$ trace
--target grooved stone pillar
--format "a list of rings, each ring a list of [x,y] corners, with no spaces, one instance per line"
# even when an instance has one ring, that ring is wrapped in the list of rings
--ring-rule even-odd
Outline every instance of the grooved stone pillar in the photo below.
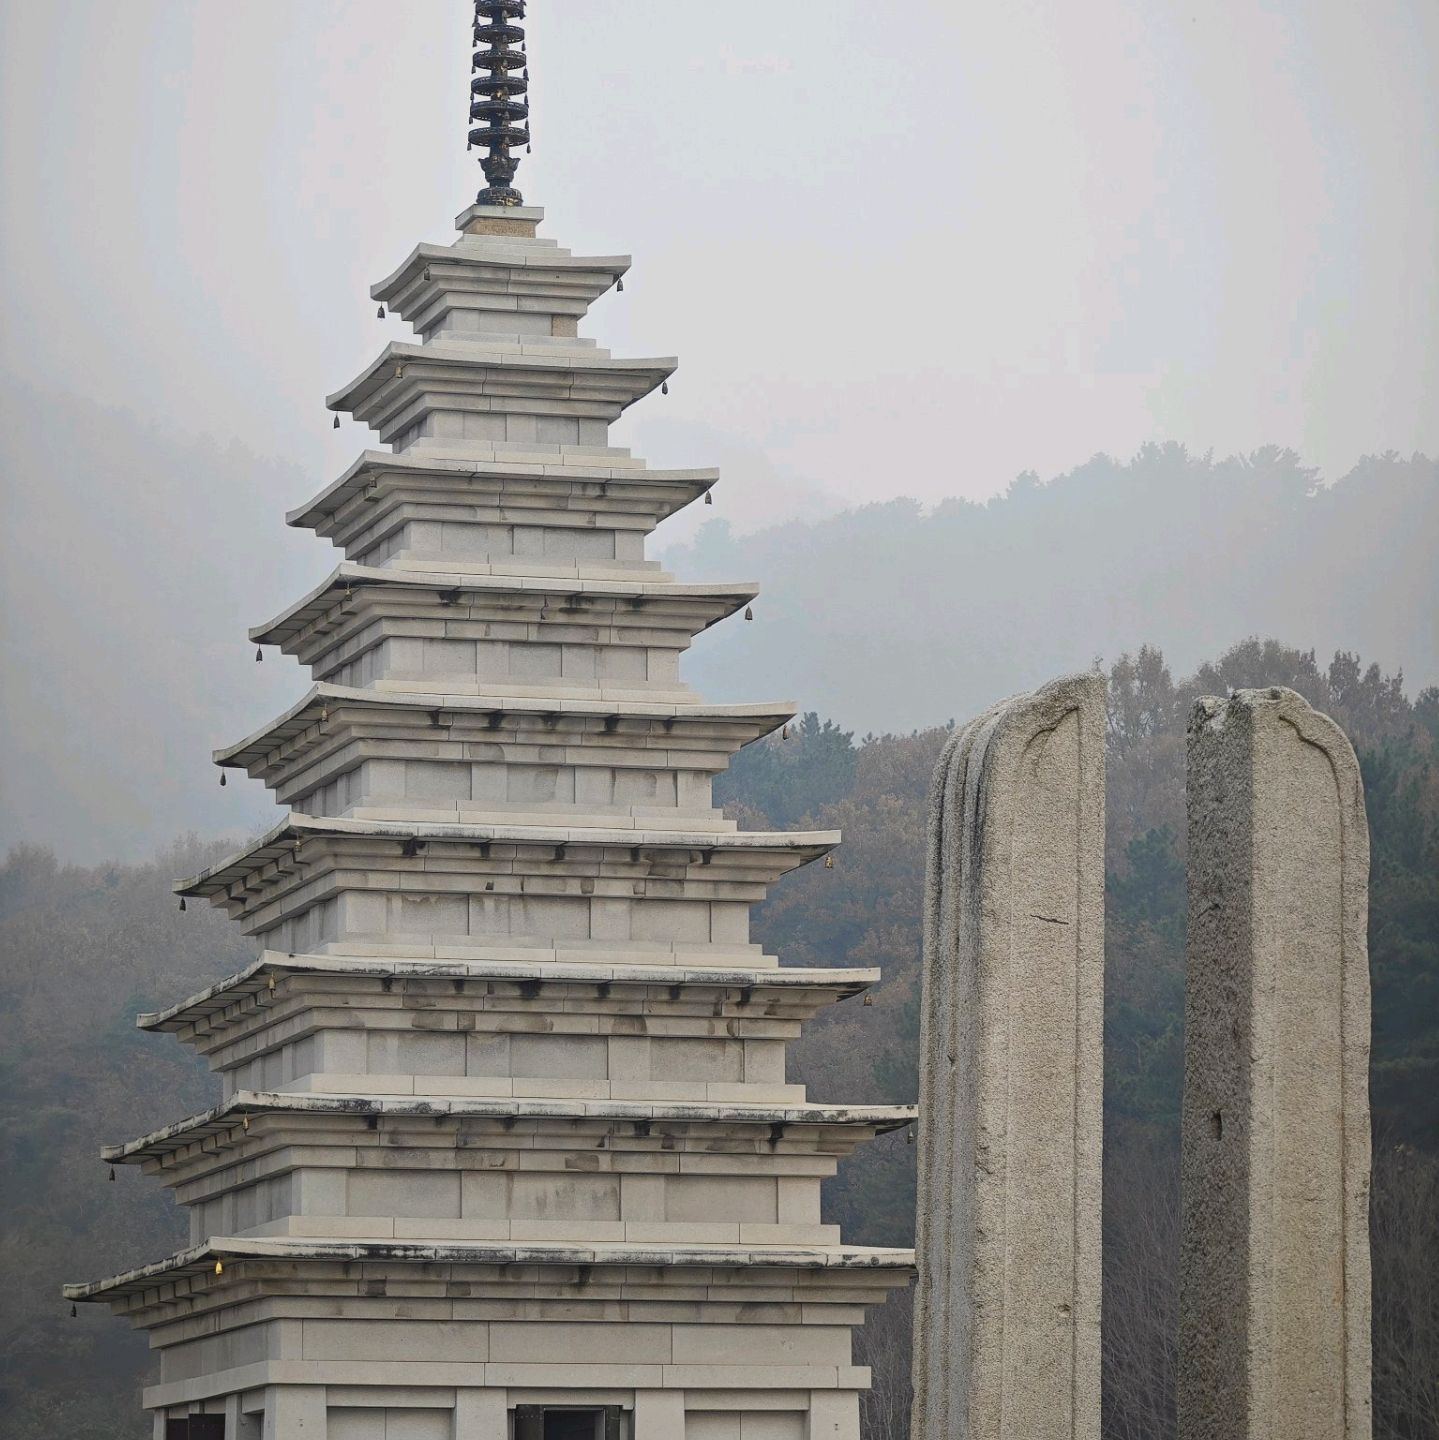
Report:
[[[493,1437],[507,1437],[509,1429],[507,1391],[500,1389],[462,1389],[457,1391],[453,1424],[454,1440],[489,1440]]]
[[[1099,1440],[1100,1354],[1105,687],[1098,674],[1065,678],[995,706],[952,737],[936,769],[931,799],[922,1016],[918,1233],[913,1440]]]
[[[1188,734],[1189,899],[1183,1133],[1179,1429],[1184,1440],[1365,1440],[1371,1435],[1368,1060],[1370,1031],[1367,938],[1368,841],[1360,773],[1352,748],[1338,727],[1291,690],[1275,688],[1196,702]]]
[[[684,1392],[677,1390],[636,1390],[634,1398],[633,1425],[634,1433],[633,1440],[670,1440],[674,1437],[683,1437],[685,1429],[684,1408]]]
[[[263,1440],[325,1440],[327,1429],[327,1407],[325,1386],[275,1386],[267,1392],[264,1416]]]

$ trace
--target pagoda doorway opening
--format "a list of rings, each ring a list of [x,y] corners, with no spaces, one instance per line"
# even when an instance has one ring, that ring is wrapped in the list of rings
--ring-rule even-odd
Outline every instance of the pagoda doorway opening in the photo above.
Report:
[[[513,1440],[628,1440],[628,1428],[623,1426],[623,1412],[619,1406],[589,1407],[524,1405],[514,1411]]]
[[[166,1440],[225,1440],[226,1435],[224,1415],[199,1415],[167,1419],[165,1429]]]

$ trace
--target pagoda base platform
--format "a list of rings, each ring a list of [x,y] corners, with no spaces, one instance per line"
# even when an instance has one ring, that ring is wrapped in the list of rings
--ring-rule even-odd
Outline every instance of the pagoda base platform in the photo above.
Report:
[[[593,1419],[595,1440],[810,1440],[858,1440],[858,1394],[870,1383],[867,1369],[850,1364],[850,1334],[865,1309],[910,1280],[912,1251],[850,1247],[656,1246],[456,1243],[416,1245],[218,1238],[154,1265],[65,1292],[73,1301],[102,1301],[149,1331],[160,1356],[160,1380],[144,1392],[160,1437],[174,1418],[223,1417],[225,1436],[260,1440],[478,1440],[527,1435],[522,1427],[549,1408],[571,1412],[576,1426]]]

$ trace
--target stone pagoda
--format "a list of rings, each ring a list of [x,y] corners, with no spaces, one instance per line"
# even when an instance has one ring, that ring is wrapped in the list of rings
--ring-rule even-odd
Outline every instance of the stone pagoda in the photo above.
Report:
[[[326,403],[372,427],[382,444],[287,519],[332,541],[345,558],[317,588],[251,635],[310,666],[314,686],[291,710],[214,758],[269,785],[287,813],[261,840],[175,888],[224,908],[260,945],[253,965],[138,1024],[194,1045],[222,1079],[219,1105],[103,1153],[159,1177],[190,1214],[190,1247],[141,1269],[66,1290],[72,1301],[102,1301],[150,1333],[160,1375],[144,1396],[159,1438],[197,1440],[855,1440],[866,1371],[851,1364],[851,1336],[868,1306],[910,1278],[912,1253],[847,1246],[820,1215],[820,1184],[857,1144],[913,1120],[912,1108],[815,1105],[786,1076],[785,1050],[806,1018],[876,981],[877,971],[784,968],[749,941],[749,911],[787,871],[829,855],[838,834],[741,832],[712,805],[711,781],[740,747],[786,724],[791,704],[706,705],[679,679],[678,659],[697,632],[749,608],[753,585],[681,585],[644,558],[644,539],[663,518],[707,495],[716,471],[655,471],[608,443],[608,425],[673,374],[674,359],[617,359],[578,333],[589,306],[624,276],[627,256],[578,257],[535,234],[542,216],[511,185],[528,126],[521,3],[477,3],[471,141],[482,149],[489,187],[459,216],[453,245],[421,244],[371,295],[416,330],[419,343],[395,343]]]

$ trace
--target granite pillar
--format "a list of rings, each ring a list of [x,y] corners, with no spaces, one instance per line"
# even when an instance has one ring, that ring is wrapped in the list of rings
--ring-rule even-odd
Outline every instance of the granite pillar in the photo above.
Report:
[[[1103,974],[1104,680],[1098,674],[1070,677],[999,704],[953,736],[941,759],[932,791],[922,1017],[918,1288],[916,1299],[914,1440],[1080,1440],[1099,1436],[1099,1368]]]
[[[1370,1435],[1370,1332],[1367,886],[1368,841],[1360,772],[1352,748],[1340,729],[1293,691],[1274,687],[1196,703],[1188,735],[1189,908],[1186,1003],[1179,1416],[1183,1440],[1366,1440]]]

